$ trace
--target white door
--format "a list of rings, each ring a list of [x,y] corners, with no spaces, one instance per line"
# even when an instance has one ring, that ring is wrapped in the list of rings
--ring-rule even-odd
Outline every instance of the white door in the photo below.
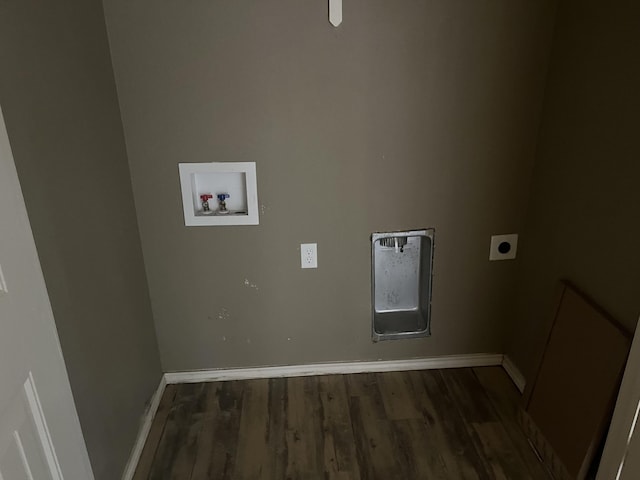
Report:
[[[639,319],[629,355],[621,387],[618,396],[614,413],[596,480],[636,480],[640,478],[640,364],[640,321]]]
[[[2,114],[0,109],[0,380],[0,480],[92,480],[93,476],[72,395],[48,297],[22,195]]]

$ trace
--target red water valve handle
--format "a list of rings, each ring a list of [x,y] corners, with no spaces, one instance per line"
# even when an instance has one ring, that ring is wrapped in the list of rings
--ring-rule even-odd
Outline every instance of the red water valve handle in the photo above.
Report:
[[[214,197],[210,194],[203,194],[199,196],[203,202],[205,202],[209,199],[213,198]]]

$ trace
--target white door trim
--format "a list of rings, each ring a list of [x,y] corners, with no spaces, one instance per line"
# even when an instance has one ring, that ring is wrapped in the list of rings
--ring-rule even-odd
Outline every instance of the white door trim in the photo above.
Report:
[[[625,478],[623,466],[631,439],[637,411],[640,404],[640,329],[640,319],[639,319],[630,351],[609,431],[597,475],[595,480],[616,480]]]
[[[50,472],[54,480],[63,480],[63,476],[55,450],[51,435],[45,419],[44,414],[33,376],[33,372],[29,372],[29,376],[24,385],[25,395],[34,421]]]
[[[3,114],[0,107],[0,214],[3,224],[3,240],[0,244],[0,252],[3,274],[0,296],[0,331],[0,348],[11,361],[0,364],[0,403],[3,407],[0,417],[0,434],[4,447],[10,446],[12,455],[24,455],[30,463],[30,470],[37,476],[43,468],[48,471],[47,477],[53,480],[63,480],[62,471],[67,477],[89,480],[94,478],[68,378],[52,311],[26,210]],[[24,475],[29,476],[29,470],[25,466]]]

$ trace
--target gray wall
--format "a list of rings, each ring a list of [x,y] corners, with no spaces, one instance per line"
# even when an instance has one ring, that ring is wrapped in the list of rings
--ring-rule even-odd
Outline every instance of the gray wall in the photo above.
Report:
[[[526,206],[553,13],[553,3],[518,0],[467,1],[351,0],[344,3],[344,23],[336,30],[328,24],[326,0],[221,1],[105,0],[105,11],[121,107],[145,261],[163,366],[167,370],[377,359],[503,351],[507,299],[513,294],[514,262],[488,263],[489,235],[521,231]],[[437,228],[432,338],[373,344],[370,338],[370,232],[431,226]],[[178,162],[256,161],[261,222],[255,227],[184,227],[180,198]],[[301,242],[319,242],[319,269],[300,270],[299,247]]]
[[[548,331],[553,290],[559,278],[570,279],[632,331],[640,314],[640,144],[638,140],[640,111],[640,61],[640,4],[634,1],[618,0],[605,4],[591,0],[564,0],[560,5],[538,147],[530,208],[520,250],[519,283],[513,329],[507,351],[526,376],[531,374]]]
[[[97,480],[111,480],[119,478],[134,441],[146,403],[158,384],[161,373],[135,215],[124,141],[112,71],[101,3],[96,0],[66,0],[57,2],[27,0],[0,3],[0,99],[62,346],[82,427]]]

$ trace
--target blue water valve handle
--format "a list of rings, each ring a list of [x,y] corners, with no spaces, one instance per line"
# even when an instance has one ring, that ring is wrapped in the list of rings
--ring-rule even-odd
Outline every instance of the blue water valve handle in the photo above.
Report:
[[[226,194],[218,194],[217,197],[219,201],[224,201],[226,198],[230,198],[230,195],[225,193]]]

